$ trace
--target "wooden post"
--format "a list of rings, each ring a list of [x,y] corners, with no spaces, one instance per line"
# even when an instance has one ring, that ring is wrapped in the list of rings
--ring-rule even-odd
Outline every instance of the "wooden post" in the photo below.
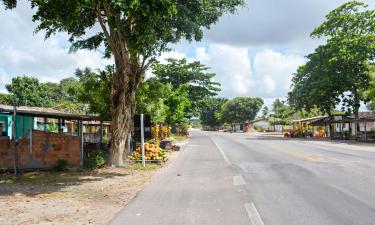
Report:
[[[61,118],[58,118],[58,133],[61,134],[62,132],[62,123]]]
[[[366,143],[367,141],[367,122],[365,118],[364,122],[365,124],[364,129],[365,127],[365,131],[364,138]]]
[[[16,141],[17,137],[16,130],[16,103],[14,102],[13,120],[12,129],[13,127],[12,134],[13,143],[14,157],[14,175],[17,175],[18,162],[17,145]]]
[[[47,132],[47,121],[48,123],[47,117],[44,117],[44,132]]]
[[[100,147],[102,148],[103,144],[103,121],[100,121],[99,136]]]
[[[84,156],[83,153],[84,155],[83,144],[83,126],[82,121],[79,120],[78,122],[79,126],[79,130],[80,144],[80,166],[82,169],[83,165]]]
[[[30,128],[29,126],[29,136],[30,134],[29,141],[29,152],[30,158],[32,158],[33,146],[33,130],[32,132],[33,128],[33,117],[30,117],[29,124]]]
[[[22,116],[22,137],[23,139],[26,135],[25,134],[25,116]]]

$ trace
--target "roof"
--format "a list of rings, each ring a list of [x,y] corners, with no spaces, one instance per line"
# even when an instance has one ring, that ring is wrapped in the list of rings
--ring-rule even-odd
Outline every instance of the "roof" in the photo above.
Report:
[[[316,117],[306,118],[297,120],[293,120],[293,122],[313,122],[321,119],[328,118],[325,116],[318,116]]]
[[[94,121],[94,120],[98,121],[103,120],[99,117],[95,116],[84,115],[72,114],[64,112],[51,108],[34,107],[24,106],[17,106],[16,109],[16,114],[20,115],[37,117],[41,117],[61,119],[68,119],[79,120]],[[14,112],[13,106],[0,104],[0,113],[13,114],[13,110]]]
[[[315,121],[310,124],[314,125],[318,125],[316,126],[323,125],[330,123],[340,123],[342,122],[347,123],[354,122],[355,118],[355,116],[354,115],[346,116],[342,115],[344,116],[336,116],[326,117]],[[359,121],[375,121],[375,113],[373,112],[359,112]]]
[[[268,118],[257,118],[248,122],[251,124],[252,124],[263,121],[264,122],[268,122]]]
[[[359,112],[359,120],[366,120],[375,121],[375,112]],[[356,117],[353,115],[352,115],[349,117],[353,119]]]

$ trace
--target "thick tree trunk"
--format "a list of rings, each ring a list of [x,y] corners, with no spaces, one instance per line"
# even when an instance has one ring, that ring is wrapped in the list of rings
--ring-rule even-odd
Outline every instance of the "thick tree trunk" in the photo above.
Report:
[[[128,143],[129,133],[131,133],[133,126],[132,124],[135,111],[135,92],[139,84],[134,84],[132,81],[134,76],[142,76],[142,74],[137,74],[137,65],[130,65],[125,71],[125,66],[120,65],[116,65],[116,71],[113,77],[112,84],[111,103],[112,117],[111,126],[112,132],[111,143],[111,147],[109,159],[109,165],[113,166],[120,167],[124,166],[124,159],[126,159],[130,151]]]

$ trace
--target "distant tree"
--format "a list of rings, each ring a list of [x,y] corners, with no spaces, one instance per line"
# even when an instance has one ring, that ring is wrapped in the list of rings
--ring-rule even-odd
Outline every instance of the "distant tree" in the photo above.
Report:
[[[237,97],[231,100],[230,100],[223,104],[221,111],[221,119],[227,123],[231,124],[238,123],[242,123],[249,120],[253,120],[261,108],[264,103],[262,99],[260,98],[241,97]]]
[[[290,117],[294,112],[292,108],[288,105],[286,101],[283,101],[279,99],[277,99],[273,102],[272,107],[273,113],[273,117],[282,119],[286,119]]]
[[[48,89],[49,85],[42,85],[37,78],[33,77],[24,76],[20,76],[12,79],[12,83],[5,86],[9,93],[13,94],[17,101],[16,105],[22,105],[40,107],[51,107],[53,104],[54,93],[51,93]]]
[[[152,66],[153,73],[160,82],[165,84],[170,83],[174,90],[184,84],[188,85],[188,93],[191,105],[188,110],[188,114],[190,117],[194,116],[198,116],[200,111],[206,104],[206,99],[216,96],[218,91],[220,91],[220,83],[213,81],[215,74],[207,72],[209,68],[197,61],[189,63],[186,59],[181,59],[181,60],[169,58],[166,64],[157,63]]]
[[[12,101],[12,96],[10,94],[0,93],[0,104],[10,105],[13,104]]]
[[[243,0],[224,0],[202,1],[198,0],[180,1],[168,1],[153,0],[149,1],[121,0],[83,1],[79,0],[59,1],[43,1],[29,0],[34,10],[33,20],[39,22],[36,31],[45,30],[46,39],[57,32],[64,32],[68,34],[72,43],[71,50],[86,49],[94,50],[104,46],[106,57],[113,57],[115,64],[115,68],[112,74],[109,103],[111,107],[107,109],[112,116],[112,127],[111,148],[109,160],[109,164],[123,166],[123,154],[130,151],[125,151],[128,134],[131,129],[131,123],[135,108],[135,93],[145,76],[145,72],[149,65],[160,53],[169,49],[167,44],[176,43],[181,39],[192,40],[201,40],[203,35],[203,29],[207,29],[221,17],[226,12],[234,12],[238,6],[243,4]],[[2,0],[7,8],[14,8],[17,4],[17,0]]]
[[[270,113],[268,107],[266,106],[264,106],[262,110],[262,117],[264,118],[268,118]]]
[[[77,97],[77,93],[82,90],[80,89],[82,88],[80,83],[77,79],[73,77],[68,77],[70,78],[65,78],[60,81],[59,85],[60,85],[63,96],[61,97],[65,100],[64,101],[76,102],[78,101]]]
[[[218,126],[222,125],[222,121],[220,119],[220,115],[221,109],[224,103],[228,101],[228,99],[224,98],[210,98],[212,99],[208,99],[206,104],[202,109],[200,113],[200,120],[202,125],[212,127]]]

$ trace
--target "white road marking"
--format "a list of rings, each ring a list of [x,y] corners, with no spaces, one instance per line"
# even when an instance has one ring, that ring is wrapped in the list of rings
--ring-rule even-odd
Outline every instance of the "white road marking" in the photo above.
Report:
[[[217,143],[211,138],[212,141],[215,145],[221,154],[224,159],[224,161],[225,161],[227,165],[231,165],[231,163],[225,153]]]
[[[241,175],[236,175],[234,176],[233,177],[233,184],[236,186],[245,185],[246,183]]]
[[[260,216],[254,204],[255,203],[246,203],[244,206],[247,212],[250,219],[252,225],[264,225],[263,221]]]

